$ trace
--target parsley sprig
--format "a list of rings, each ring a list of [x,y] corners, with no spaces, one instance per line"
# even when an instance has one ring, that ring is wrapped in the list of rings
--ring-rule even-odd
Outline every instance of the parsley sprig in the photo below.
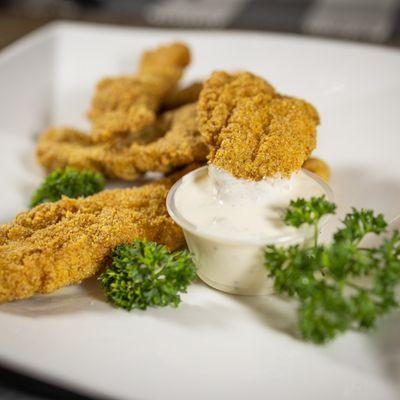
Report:
[[[185,293],[187,288],[196,276],[196,270],[190,253],[185,250],[169,253],[165,246],[155,243],[136,240],[132,243],[117,246],[112,253],[110,266],[100,275],[99,279],[103,287],[108,301],[116,306],[129,311],[133,309],[145,310],[149,307],[160,307],[171,306],[176,307],[181,303],[180,293]]]
[[[285,223],[299,228],[304,224],[314,226],[314,243],[310,246],[297,244],[286,247],[271,245],[265,249],[265,266],[274,282],[275,292],[296,298],[299,302],[298,317],[298,327],[304,339],[317,343],[324,343],[334,338],[340,333],[350,329],[369,330],[375,327],[379,317],[398,307],[395,290],[400,281],[400,234],[396,231],[383,239],[381,244],[375,247],[367,248],[360,247],[361,240],[369,233],[380,235],[386,233],[387,224],[382,214],[376,215],[372,210],[354,209],[343,220],[343,227],[336,232],[331,243],[326,245],[318,244],[318,224],[322,217],[335,212],[336,206],[322,197],[307,200],[299,199],[291,202],[284,217]],[[362,280],[369,283],[360,284]]]
[[[33,207],[44,202],[53,202],[59,200],[63,195],[71,198],[86,197],[102,190],[105,185],[105,179],[101,174],[90,170],[77,170],[70,167],[63,169],[56,169],[48,175],[38,189],[34,193],[31,198],[30,207]]]

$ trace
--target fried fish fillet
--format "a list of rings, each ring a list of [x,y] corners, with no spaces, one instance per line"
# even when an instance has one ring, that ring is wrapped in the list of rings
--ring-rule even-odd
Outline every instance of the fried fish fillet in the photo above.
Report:
[[[201,91],[203,87],[203,82],[195,82],[183,88],[178,88],[169,93],[165,98],[163,102],[163,109],[168,110],[175,109],[187,104],[197,102]]]
[[[70,199],[65,197],[54,203],[47,203],[40,205],[29,211],[20,213],[13,222],[0,227],[0,303],[28,297],[38,293],[50,293],[61,287],[76,283],[95,274],[101,267],[105,259],[115,246],[137,239],[144,239],[164,244],[171,250],[183,247],[185,243],[182,231],[167,214],[165,202],[170,186],[188,169],[169,178],[137,188],[107,190],[86,198]]]
[[[71,166],[79,169],[91,169],[103,173],[106,177],[134,180],[141,174],[148,171],[168,172],[196,161],[204,161],[209,150],[198,130],[196,104],[190,104],[176,110],[165,113],[151,126],[132,136],[121,137],[104,142],[96,142],[88,135],[70,128],[51,128],[40,137],[37,147],[37,156],[39,163],[49,170],[61,167]]]
[[[88,116],[92,123],[92,133],[94,141],[105,141],[116,136],[138,131],[155,120],[156,114],[166,95],[174,89],[182,75],[184,68],[190,63],[190,55],[188,47],[181,43],[174,43],[167,46],[163,46],[151,51],[145,52],[140,62],[139,68],[136,74],[102,79],[97,85],[95,94],[92,100],[91,108],[88,112]]]
[[[327,183],[330,179],[331,172],[329,167],[327,163],[324,161],[315,157],[311,157],[303,163],[303,168],[317,175]]]
[[[237,178],[243,178],[256,181],[266,177],[280,176],[287,177],[300,168],[316,146],[316,127],[319,122],[318,113],[311,104],[299,99],[278,94],[273,87],[261,78],[246,72],[231,74],[223,72],[214,72],[205,83],[198,102],[199,129],[210,148],[209,161],[215,165],[228,171]]]

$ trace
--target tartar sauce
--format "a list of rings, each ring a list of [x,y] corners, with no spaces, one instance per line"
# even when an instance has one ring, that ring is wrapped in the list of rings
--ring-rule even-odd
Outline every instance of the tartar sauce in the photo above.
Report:
[[[272,284],[263,265],[263,252],[266,244],[278,243],[283,245],[302,242],[309,239],[311,230],[299,231],[283,223],[282,216],[291,199],[304,198],[326,194],[330,197],[330,189],[323,183],[308,172],[300,171],[292,175],[290,179],[270,178],[255,182],[235,178],[226,172],[211,165],[191,172],[175,184],[167,198],[167,207],[171,216],[183,229],[189,249],[193,253],[199,277],[210,286],[229,293],[251,295],[267,294],[272,293]]]
[[[290,179],[269,178],[256,182],[235,178],[227,172],[210,165],[203,173],[190,175],[182,183],[179,190],[176,194],[175,203],[181,215],[195,226],[197,230],[208,234],[233,238],[262,239],[291,234],[296,230],[292,227],[285,225],[282,220],[282,216],[291,199],[295,199],[300,197],[309,198],[313,196],[320,196],[325,192],[320,184],[307,173],[300,171],[292,175]]]

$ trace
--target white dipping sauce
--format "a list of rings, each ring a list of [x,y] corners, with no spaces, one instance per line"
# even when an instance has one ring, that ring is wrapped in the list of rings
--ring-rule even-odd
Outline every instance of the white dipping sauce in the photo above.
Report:
[[[330,190],[324,183],[303,171],[299,171],[289,179],[270,178],[255,182],[235,178],[228,173],[210,165],[191,172],[175,184],[167,199],[167,208],[174,221],[182,227],[190,250],[193,254],[199,277],[209,285],[225,292],[237,294],[256,295],[272,293],[272,282],[268,277],[264,266],[263,254],[266,244],[279,243],[285,245],[307,241],[312,233],[312,229],[300,231],[283,223],[282,217],[290,201],[299,197],[308,198],[325,194],[330,195]]]
[[[300,171],[292,175],[291,179],[269,178],[257,182],[238,179],[226,172],[213,166],[209,166],[208,171],[198,175],[190,175],[182,183],[176,195],[175,201],[176,207],[180,214],[200,231],[211,235],[253,239],[259,239],[290,235],[297,229],[284,224],[282,217],[291,200],[301,197],[307,198],[324,195],[324,191],[320,184],[304,172]]]

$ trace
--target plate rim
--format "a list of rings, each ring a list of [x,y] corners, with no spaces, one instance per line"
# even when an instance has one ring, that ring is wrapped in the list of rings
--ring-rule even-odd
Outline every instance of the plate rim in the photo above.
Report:
[[[9,58],[15,55],[29,47],[46,39],[54,38],[70,30],[78,29],[103,30],[149,34],[163,34],[161,33],[175,34],[184,32],[189,35],[194,34],[204,36],[209,36],[216,35],[221,37],[234,36],[241,36],[265,38],[269,38],[275,40],[291,40],[303,44],[309,44],[349,48],[357,48],[358,50],[381,53],[391,56],[400,57],[400,50],[396,47],[383,44],[367,43],[352,40],[348,40],[303,34],[281,32],[260,30],[250,30],[231,29],[227,30],[217,29],[209,29],[205,30],[197,28],[193,29],[180,29],[161,27],[142,27],[119,25],[104,23],[61,20],[55,20],[47,23],[40,27],[35,29],[12,42],[7,45],[0,50],[0,64]]]

